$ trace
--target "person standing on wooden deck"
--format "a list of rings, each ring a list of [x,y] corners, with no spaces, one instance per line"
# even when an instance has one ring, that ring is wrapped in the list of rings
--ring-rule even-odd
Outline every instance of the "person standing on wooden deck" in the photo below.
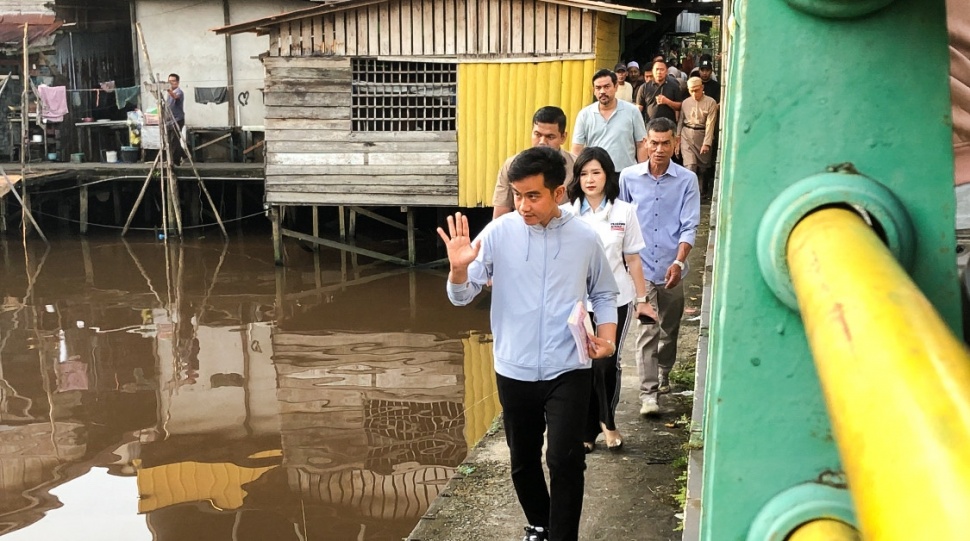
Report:
[[[589,336],[586,354],[592,359],[608,358],[616,352],[617,302],[618,288],[596,231],[558,204],[564,193],[565,161],[559,151],[542,147],[525,150],[514,159],[508,171],[518,213],[508,213],[489,223],[472,243],[467,217],[459,213],[447,220],[448,234],[440,227],[436,230],[446,245],[450,267],[446,289],[450,301],[459,307],[469,304],[493,277],[491,320],[494,337],[494,366],[511,464],[511,476],[518,499],[528,522],[524,541],[578,541],[585,483],[584,422],[588,411],[592,378],[589,362],[584,363],[568,323],[571,313],[589,298],[598,319],[595,336]],[[547,432],[546,456],[551,483],[547,486],[542,465],[543,434]]]
[[[567,137],[566,127],[567,117],[561,108],[553,106],[546,106],[537,110],[533,116],[531,140],[532,147],[547,147],[559,150],[566,162],[566,173],[565,186],[569,185],[572,179],[574,157],[561,148]],[[493,194],[493,219],[512,211],[514,207],[513,196],[508,177],[509,167],[516,156],[510,156],[501,167]]]
[[[185,124],[184,101],[184,93],[180,88],[180,78],[178,74],[173,73],[168,76],[169,89],[167,90],[166,105],[167,112],[165,118],[170,156],[174,165],[180,165],[186,156],[181,143],[181,131]]]
[[[572,154],[578,156],[586,146],[596,146],[604,148],[609,154],[617,170],[635,165],[647,157],[644,141],[647,134],[643,119],[637,107],[632,104],[616,99],[617,83],[617,75],[608,69],[601,69],[594,74],[592,79],[595,102],[583,108],[577,116],[573,137]]]

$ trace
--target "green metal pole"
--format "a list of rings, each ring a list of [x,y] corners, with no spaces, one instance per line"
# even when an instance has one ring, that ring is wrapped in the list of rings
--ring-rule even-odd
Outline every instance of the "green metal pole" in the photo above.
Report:
[[[801,523],[823,514],[854,524],[851,502],[800,316],[770,288],[759,265],[757,234],[769,206],[790,186],[809,177],[827,178],[825,172],[841,172],[847,185],[867,176],[889,190],[899,201],[916,236],[907,271],[954,332],[960,328],[954,230],[954,201],[945,9],[943,0],[738,0],[734,3],[726,98],[720,202],[718,214],[704,439],[704,470],[700,537],[707,541],[783,539]]]

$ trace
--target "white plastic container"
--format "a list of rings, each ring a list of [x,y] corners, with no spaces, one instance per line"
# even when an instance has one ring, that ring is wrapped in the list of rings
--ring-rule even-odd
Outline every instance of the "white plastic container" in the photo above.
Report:
[[[108,163],[117,163],[118,159],[118,156],[117,151],[106,151],[105,154],[105,161]]]

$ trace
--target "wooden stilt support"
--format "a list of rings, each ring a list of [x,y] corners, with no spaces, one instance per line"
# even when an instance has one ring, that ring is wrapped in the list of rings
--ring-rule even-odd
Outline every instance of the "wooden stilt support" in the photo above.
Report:
[[[312,205],[312,234],[316,237],[320,237],[319,218],[319,207],[316,205]],[[319,252],[319,246],[314,243],[313,248],[314,252]]]
[[[29,200],[25,189],[23,195],[17,193],[15,186],[0,166],[0,174],[9,188],[11,194],[15,196],[22,207],[22,213],[26,218],[25,222],[23,225],[25,238],[29,230],[27,223],[32,224],[45,243],[49,244],[49,241],[34,219],[29,207]],[[26,185],[26,181],[22,179],[22,187]]]
[[[349,211],[349,231],[348,231],[351,242],[355,241],[356,237],[356,229],[357,211],[352,206]]]
[[[190,219],[190,225],[195,226],[199,226],[202,222],[201,188],[197,186],[189,186],[187,189],[189,193],[187,198],[188,200]]]
[[[236,207],[236,214],[235,218],[239,221],[243,218],[243,187],[241,182],[235,182],[235,191],[236,195],[235,199]]]
[[[0,232],[6,232],[8,227],[7,224],[7,201],[5,197],[1,197],[0,200]]]
[[[89,244],[87,238],[82,238],[81,241],[82,256],[85,275],[86,285],[93,286],[94,282],[94,269]]]
[[[341,242],[346,242],[346,215],[344,206],[338,206],[338,215],[339,235]]]
[[[82,186],[80,189],[79,213],[80,233],[83,235],[87,234],[88,230],[89,197],[89,190],[87,186]]]
[[[407,232],[408,254],[408,260],[413,267],[416,261],[416,247],[415,240],[414,217],[413,209],[410,207],[405,207],[405,209],[407,220]]]
[[[282,234],[280,220],[280,207],[273,205],[270,210],[270,218],[272,226],[272,231],[274,255],[274,261],[277,266],[281,266],[284,264],[283,255]]]
[[[417,321],[417,309],[418,305],[417,298],[417,284],[416,273],[412,270],[408,273],[409,291],[409,306],[410,310],[409,313],[412,324]]]
[[[113,181],[112,186],[112,197],[114,216],[114,224],[120,223],[121,219],[121,191],[118,183]]]

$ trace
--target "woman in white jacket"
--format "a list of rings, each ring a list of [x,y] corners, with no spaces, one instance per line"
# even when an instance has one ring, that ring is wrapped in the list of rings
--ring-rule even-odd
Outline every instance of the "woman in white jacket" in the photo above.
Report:
[[[574,165],[573,181],[567,188],[568,203],[563,206],[592,226],[601,240],[613,274],[619,288],[617,299],[617,350],[612,357],[593,361],[593,391],[586,425],[585,447],[587,452],[593,451],[598,433],[603,432],[608,448],[616,450],[622,446],[622,438],[615,424],[615,414],[621,387],[621,368],[619,352],[633,316],[645,323],[653,323],[656,319],[656,312],[646,299],[646,288],[639,253],[645,246],[633,204],[616,199],[619,194],[619,176],[607,151],[599,147],[587,147],[577,158]]]

